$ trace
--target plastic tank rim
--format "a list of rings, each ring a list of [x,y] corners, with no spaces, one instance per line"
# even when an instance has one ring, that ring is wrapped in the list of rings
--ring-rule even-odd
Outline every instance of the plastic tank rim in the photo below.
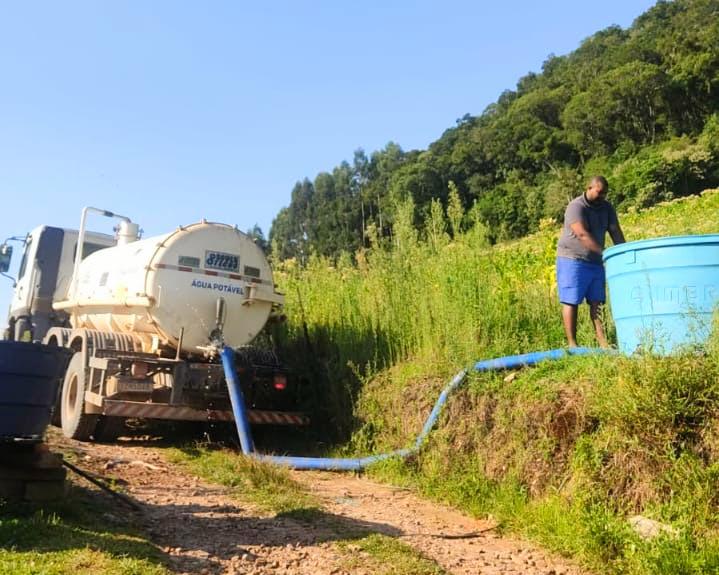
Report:
[[[699,245],[714,244],[719,244],[719,234],[705,234],[701,235],[693,235],[671,236],[634,241],[612,246],[603,252],[603,261],[606,263],[610,258],[627,252],[644,250],[658,248]]]

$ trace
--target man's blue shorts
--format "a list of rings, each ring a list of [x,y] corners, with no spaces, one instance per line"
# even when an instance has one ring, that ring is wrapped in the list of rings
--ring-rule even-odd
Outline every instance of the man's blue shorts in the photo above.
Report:
[[[603,265],[558,256],[556,261],[557,283],[560,303],[578,305],[585,299],[589,302],[605,302],[606,298],[605,291],[605,274]]]

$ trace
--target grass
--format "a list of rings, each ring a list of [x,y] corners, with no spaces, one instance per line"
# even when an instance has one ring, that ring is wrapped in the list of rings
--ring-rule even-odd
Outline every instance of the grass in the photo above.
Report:
[[[719,470],[719,369],[716,341],[705,356],[688,353],[672,358],[575,357],[516,373],[474,375],[452,399],[424,451],[405,462],[385,462],[370,471],[378,478],[405,485],[478,516],[494,515],[504,529],[526,535],[605,574],[710,573],[719,571],[719,497],[714,494]],[[325,421],[325,435],[334,437],[343,452],[365,454],[409,445],[445,382],[461,367],[483,358],[565,346],[553,278],[558,227],[547,222],[541,232],[523,240],[489,248],[480,227],[453,238],[433,232],[430,242],[416,235],[400,212],[390,245],[379,243],[357,255],[355,264],[348,258],[332,261],[312,257],[303,269],[291,261],[280,263],[277,276],[286,294],[288,321],[274,336],[313,383],[315,417]],[[627,239],[719,232],[719,190],[620,216]],[[637,513],[673,526],[679,535],[643,541],[630,528],[626,518]],[[579,324],[579,343],[593,345],[591,325],[583,309]],[[607,314],[607,334],[614,339],[614,326]]]
[[[372,534],[360,539],[338,543],[337,547],[345,556],[342,567],[352,573],[371,573],[375,575],[442,575],[446,573],[440,566],[420,553],[410,546],[394,538],[379,534]]]
[[[498,376],[477,376],[450,401],[448,417],[433,434],[428,449],[409,461],[390,461],[369,470],[378,479],[409,486],[428,496],[481,517],[491,515],[500,522],[501,529],[521,534],[576,559],[600,573],[648,574],[653,573],[713,573],[719,564],[719,498],[715,490],[719,465],[715,454],[719,381],[719,369],[712,355],[702,358],[692,357],[627,359],[617,357],[575,358],[522,371],[513,381],[500,386]],[[637,513],[673,526],[679,535],[644,542],[630,528],[626,518]],[[417,406],[406,405],[406,413],[412,413]],[[374,429],[392,429],[375,424]]]
[[[113,575],[161,575],[169,572],[164,565],[161,552],[134,529],[119,510],[108,506],[94,495],[75,487],[64,501],[50,505],[12,504],[0,501],[0,573],[18,575],[108,574]]]
[[[286,323],[275,328],[275,337],[296,373],[303,373],[311,385],[315,419],[327,422],[324,432],[345,440],[354,428],[353,411],[356,399],[364,384],[386,369],[410,360],[428,367],[428,373],[444,375],[477,359],[565,346],[556,295],[554,268],[558,227],[547,223],[539,233],[515,242],[489,247],[481,230],[471,230],[451,240],[446,234],[430,242],[422,241],[399,217],[391,246],[380,243],[357,254],[355,264],[348,256],[335,262],[313,256],[302,269],[292,260],[276,264],[276,278],[286,295]],[[624,214],[621,219],[627,238],[631,240],[670,235],[719,232],[719,219],[710,215],[719,213],[719,192],[713,191],[660,205],[641,213]],[[594,345],[593,330],[584,306],[580,309],[579,344]],[[615,335],[613,325],[607,313],[608,337]]]
[[[166,454],[169,460],[182,465],[195,474],[209,481],[230,487],[236,495],[257,505],[260,509],[277,514],[293,514],[298,517],[312,518],[319,507],[319,503],[299,483],[292,479],[287,470],[256,461],[229,449],[216,449],[208,446],[197,445],[176,449],[171,449]]]

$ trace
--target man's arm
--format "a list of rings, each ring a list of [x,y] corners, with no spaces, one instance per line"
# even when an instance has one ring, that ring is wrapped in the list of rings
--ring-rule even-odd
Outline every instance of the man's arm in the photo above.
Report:
[[[587,249],[600,255],[602,254],[602,248],[596,241],[586,228],[581,220],[579,220],[569,225],[574,234]]]
[[[623,232],[618,222],[608,225],[608,230],[609,234],[614,244],[615,245],[627,242],[626,241]]]

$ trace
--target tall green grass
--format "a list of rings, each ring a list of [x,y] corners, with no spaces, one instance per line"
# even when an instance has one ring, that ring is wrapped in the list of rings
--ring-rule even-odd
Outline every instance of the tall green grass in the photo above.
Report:
[[[286,296],[287,323],[275,335],[296,369],[313,383],[311,403],[318,409],[320,417],[330,421],[329,428],[345,436],[352,427],[351,411],[362,382],[385,368],[411,358],[435,366],[434,371],[442,375],[481,358],[565,346],[556,293],[554,266],[559,227],[547,221],[542,231],[520,241],[489,247],[481,224],[450,239],[443,213],[433,210],[435,221],[428,221],[425,237],[419,238],[411,223],[413,205],[400,206],[391,242],[376,242],[373,248],[356,253],[356,264],[348,255],[336,262],[313,256],[303,268],[293,259],[276,265],[276,279]],[[709,215],[719,213],[719,193],[714,191],[661,205],[642,213],[627,214],[620,219],[629,240],[670,235],[719,232],[719,219]],[[578,337],[581,345],[595,345],[593,333],[586,309],[581,308]],[[613,326],[607,313],[609,338],[613,337]]]
[[[573,358],[513,374],[476,374],[448,404],[447,412],[422,453],[406,462],[389,462],[371,471],[376,475],[404,484],[477,515],[493,515],[507,529],[525,534],[602,572],[637,574],[719,573],[719,497],[715,494],[719,471],[719,356],[716,341],[703,356],[689,354],[669,359],[605,357]],[[278,267],[278,278],[287,296],[288,323],[276,335],[314,384],[313,406],[346,451],[377,451],[406,445],[415,436],[448,375],[478,359],[565,346],[554,284],[554,263],[558,226],[547,222],[542,231],[521,241],[490,247],[480,226],[449,239],[441,210],[435,210],[422,238],[411,227],[412,205],[399,209],[391,243],[376,242],[372,248],[337,262],[312,257],[304,268],[289,260]],[[628,240],[719,231],[719,192],[709,192],[620,217]],[[646,542],[632,531],[626,518],[637,513],[671,525],[675,532]],[[593,346],[593,331],[584,309],[579,322],[579,343]],[[607,315],[609,337],[614,338],[611,318]]]

